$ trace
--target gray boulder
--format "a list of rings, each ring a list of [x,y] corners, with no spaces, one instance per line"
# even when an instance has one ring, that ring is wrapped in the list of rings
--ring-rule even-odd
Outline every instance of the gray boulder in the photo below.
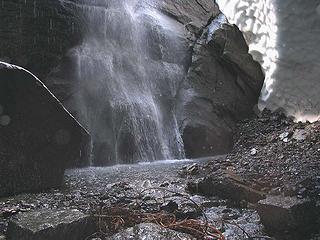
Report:
[[[24,213],[17,216],[9,223],[7,234],[7,240],[57,240],[76,240],[85,239],[95,232],[95,224],[93,219],[77,210],[39,210],[34,212]]]
[[[0,196],[6,195],[10,195],[22,192],[38,191],[61,186],[65,168],[68,166],[75,166],[88,160],[90,136],[81,126],[66,110],[62,105],[42,83],[42,82],[29,72],[19,67],[0,62],[0,173],[1,177],[0,182]]]
[[[316,203],[308,199],[299,199],[295,197],[269,196],[267,198],[258,202],[257,209],[261,219],[261,221],[268,231],[272,232],[278,235],[286,235],[287,233],[291,233],[290,235],[294,235],[298,238],[295,239],[301,239],[311,233],[312,229],[316,229],[317,219],[319,216],[319,210],[316,206]],[[282,237],[281,239],[287,239]]]
[[[200,194],[208,196],[218,196],[222,198],[231,200],[235,203],[240,205],[240,203],[244,201],[252,203],[256,203],[261,200],[265,198],[265,194],[264,193],[253,188],[247,183],[237,175],[233,176],[225,174],[221,176],[212,176],[206,177],[195,182],[189,182],[187,187],[188,191],[196,194]]]
[[[263,73],[259,64],[255,62],[248,52],[248,47],[242,34],[236,26],[227,24],[224,16],[221,14],[214,18],[204,30],[202,34],[196,41],[193,48],[192,61],[185,80],[179,94],[178,108],[180,112],[178,115],[180,119],[183,138],[185,144],[186,156],[190,158],[207,156],[226,153],[233,148],[233,137],[236,126],[236,122],[251,115],[253,107],[257,103],[264,79]]]

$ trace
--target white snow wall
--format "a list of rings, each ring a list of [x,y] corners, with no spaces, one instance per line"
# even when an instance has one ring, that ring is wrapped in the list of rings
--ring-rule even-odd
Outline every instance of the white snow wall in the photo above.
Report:
[[[266,106],[273,110],[280,108],[285,109],[289,115],[293,115],[299,120],[306,120],[313,121],[318,119],[320,115],[320,6],[320,0],[217,0],[221,10],[227,17],[230,22],[236,24],[244,34],[249,45],[251,54],[262,64],[266,76],[265,85],[261,95],[260,107]]]

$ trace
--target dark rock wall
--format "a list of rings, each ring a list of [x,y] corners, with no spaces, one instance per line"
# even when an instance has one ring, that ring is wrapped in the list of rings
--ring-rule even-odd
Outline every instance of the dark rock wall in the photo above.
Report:
[[[150,44],[154,54],[152,58],[158,61],[169,62],[176,61],[170,56],[179,56],[186,55],[176,64],[183,64],[185,71],[185,79],[180,85],[174,106],[177,110],[180,130],[184,142],[187,157],[198,157],[227,152],[233,146],[232,137],[236,121],[251,114],[253,105],[256,104],[263,78],[260,67],[251,59],[241,33],[234,25],[222,25],[216,17],[221,17],[217,4],[210,0],[167,0],[155,2],[156,6],[164,16],[169,17],[172,24],[176,24],[179,31],[173,33],[177,37],[180,46],[178,50],[167,44],[164,52],[157,48],[162,44],[163,39],[152,41],[152,36],[162,36],[155,32],[150,24],[151,41],[161,44]],[[82,38],[90,29],[84,29],[83,14],[85,1],[54,1],[9,0],[1,2],[0,17],[5,20],[0,22],[0,58],[22,65],[41,77],[58,98],[65,104],[70,112],[77,115],[77,110],[74,106],[73,97],[78,93],[74,91],[73,77],[75,69],[68,50],[80,43]],[[95,0],[90,4],[107,7],[109,1]]]
[[[179,124],[183,140],[185,145],[186,157],[191,158],[227,153],[233,147],[233,136],[236,122],[241,119],[250,115],[254,106],[257,102],[264,80],[264,75],[259,64],[254,60],[248,52],[248,46],[240,30],[234,25],[228,25],[216,4],[212,1],[180,1],[165,1],[160,5],[163,12],[185,26],[185,39],[189,41],[190,61],[186,68],[187,72],[185,80],[181,85],[177,98],[177,104]]]
[[[0,196],[6,195],[10,195],[22,192],[38,191],[61,186],[65,168],[68,166],[74,166],[88,158],[88,152],[85,148],[90,140],[90,136],[79,124],[65,109],[61,104],[35,76],[21,68],[0,62],[0,177]]]
[[[81,38],[79,29],[77,16],[73,15],[76,6],[68,1],[65,2],[52,0],[7,0],[1,1],[0,8],[0,60],[16,64],[25,68],[36,74],[39,78],[44,80],[48,74],[59,62],[69,48],[77,44]]]

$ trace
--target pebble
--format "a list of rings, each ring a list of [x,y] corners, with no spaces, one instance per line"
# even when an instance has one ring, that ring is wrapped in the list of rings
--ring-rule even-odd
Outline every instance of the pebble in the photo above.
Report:
[[[250,152],[251,155],[253,156],[257,154],[257,150],[254,148],[252,148]]]

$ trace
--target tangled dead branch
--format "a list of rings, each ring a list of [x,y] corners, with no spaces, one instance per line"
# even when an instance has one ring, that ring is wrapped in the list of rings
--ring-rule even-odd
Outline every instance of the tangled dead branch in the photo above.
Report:
[[[205,221],[193,219],[178,219],[175,213],[168,213],[164,211],[159,211],[155,213],[144,212],[142,209],[129,209],[127,206],[121,205],[109,207],[103,206],[96,210],[93,215],[97,221],[98,231],[95,235],[96,236],[104,237],[117,232],[122,229],[130,227],[142,223],[153,223],[166,228],[187,233],[199,239],[226,240],[221,232],[221,231],[208,223],[208,219],[200,206],[188,196],[174,191],[162,188],[148,188],[139,193],[137,199],[141,198],[141,195],[149,191],[156,190],[164,192],[168,192],[192,202],[195,208],[202,213]]]
[[[214,227],[207,224],[199,220],[187,219],[179,221],[174,214],[166,213],[162,211],[158,213],[143,213],[137,210],[131,210],[127,208],[120,206],[115,207],[103,208],[101,212],[93,216],[98,220],[99,234],[103,236],[111,235],[109,233],[114,233],[123,228],[130,227],[134,226],[134,225],[147,222],[157,224],[163,227],[191,234],[198,239],[209,239],[224,240],[224,236],[219,230]]]

